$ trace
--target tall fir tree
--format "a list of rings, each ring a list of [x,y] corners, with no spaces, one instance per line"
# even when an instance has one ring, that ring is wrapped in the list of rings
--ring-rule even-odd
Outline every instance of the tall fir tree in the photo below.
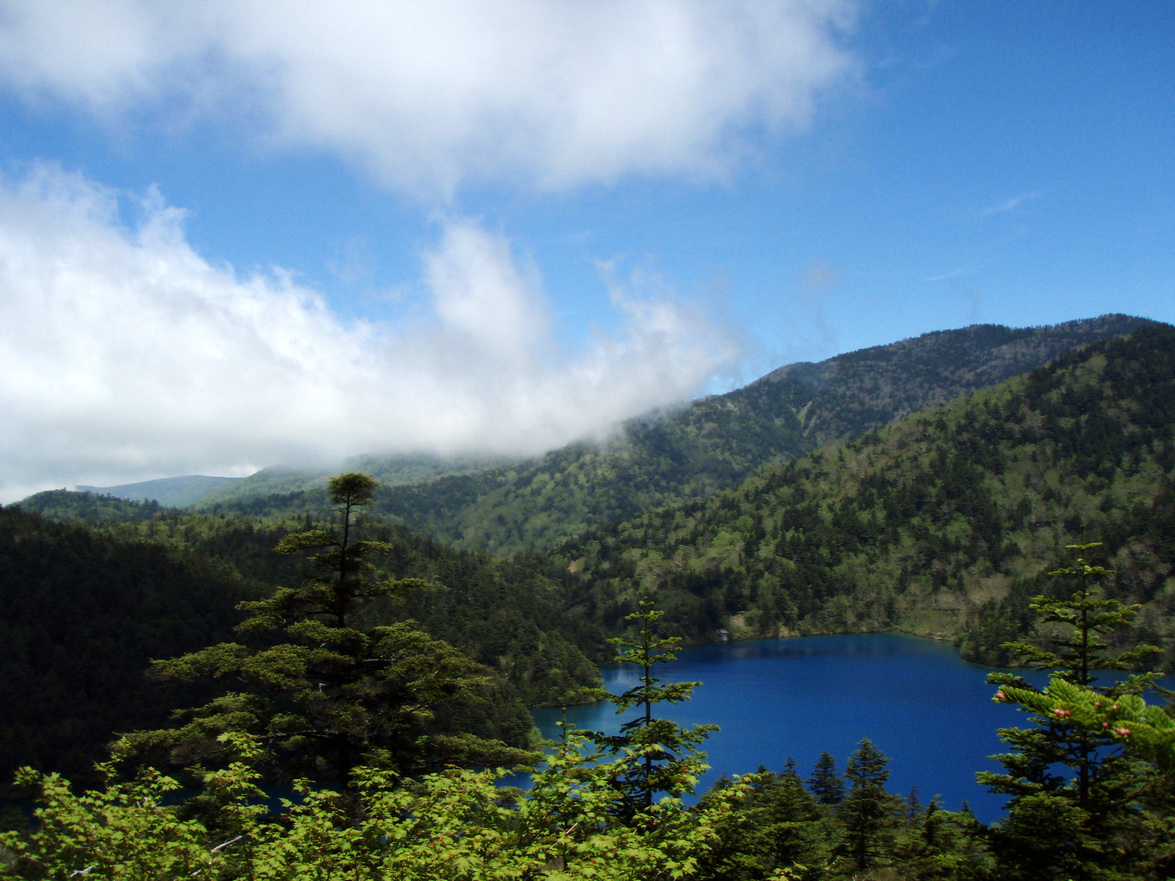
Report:
[[[772,864],[774,869],[790,871],[793,877],[805,881],[819,877],[829,860],[832,848],[833,830],[829,819],[796,772],[794,762],[789,758],[782,773],[767,791],[762,819],[764,826],[770,837]]]
[[[697,725],[687,728],[654,714],[654,706],[664,703],[679,703],[689,699],[698,682],[666,683],[654,676],[655,666],[673,661],[681,639],[656,635],[655,625],[664,613],[654,609],[651,601],[641,600],[639,611],[625,617],[637,625],[635,638],[616,637],[608,641],[620,649],[614,663],[637,666],[641,672],[636,684],[619,695],[608,695],[618,714],[638,708],[639,714],[623,724],[618,734],[589,733],[588,737],[611,762],[615,786],[621,795],[613,809],[627,822],[650,809],[658,792],[676,798],[692,792],[704,768],[705,754],[699,749],[709,733],[718,730],[715,725]]]
[[[836,806],[835,816],[844,829],[844,837],[838,849],[841,856],[856,870],[870,870],[883,865],[892,858],[894,838],[904,812],[902,799],[889,793],[884,787],[889,775],[889,758],[866,737],[851,755],[844,773],[850,784],[844,799]]]
[[[1101,597],[1096,584],[1109,570],[1089,562],[1086,554],[1101,543],[1084,542],[1066,547],[1076,555],[1073,564],[1050,572],[1054,577],[1076,580],[1075,589],[1067,600],[1036,596],[1032,606],[1039,617],[1046,646],[1018,642],[1005,644],[1027,665],[1054,670],[1046,689],[1036,688],[1014,673],[993,673],[988,680],[999,686],[995,700],[1017,706],[1031,717],[1034,727],[1000,729],[1000,738],[1013,749],[993,757],[1004,766],[1004,772],[981,772],[977,778],[991,790],[1009,796],[1007,818],[992,830],[993,847],[1010,878],[1136,878],[1140,844],[1151,822],[1138,801],[1150,772],[1140,766],[1124,742],[1131,729],[1113,721],[1125,706],[1133,706],[1153,680],[1151,675],[1131,675],[1114,685],[1095,685],[1098,670],[1130,670],[1157,648],[1145,645],[1115,653],[1107,646],[1107,636],[1129,624],[1140,608]]]
[[[132,734],[123,740],[122,751],[136,754],[166,749],[175,763],[201,766],[231,759],[231,745],[221,735],[235,730],[255,735],[268,747],[268,756],[282,772],[349,790],[353,768],[362,762],[407,774],[448,762],[517,764],[532,755],[466,734],[445,736],[432,729],[433,710],[448,701],[471,699],[489,684],[489,671],[408,622],[362,628],[356,619],[365,602],[427,585],[420,581],[379,578],[373,560],[390,551],[387,543],[363,540],[359,511],[370,504],[379,483],[365,474],[351,473],[331,479],[329,487],[337,518],[332,528],[311,529],[285,536],[275,549],[281,554],[307,555],[304,582],[298,587],[280,587],[268,598],[239,605],[249,616],[236,629],[253,644],[225,643],[173,659],[155,662],[154,671],[160,679],[178,681],[209,680],[234,686],[205,705],[178,715],[183,724],[169,729]]]
[[[818,803],[827,807],[834,807],[844,799],[845,785],[837,770],[835,758],[828,751],[823,751],[816,762],[812,775],[808,778],[808,789]]]

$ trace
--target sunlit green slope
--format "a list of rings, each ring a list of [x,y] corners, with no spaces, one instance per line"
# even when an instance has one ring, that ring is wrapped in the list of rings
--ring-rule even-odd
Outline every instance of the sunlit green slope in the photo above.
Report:
[[[721,630],[748,636],[885,629],[899,629],[960,640],[969,656],[999,662],[999,643],[1019,632],[1028,620],[1027,599],[1050,584],[1040,573],[1061,564],[1063,545],[1085,538],[1105,542],[1100,561],[1114,569],[1108,589],[1122,600],[1147,604],[1135,635],[1169,646],[1175,620],[1175,328],[1152,325],[1130,336],[1075,351],[1024,377],[918,413],[900,422],[767,471],[706,502],[669,509],[586,531],[560,549],[578,579],[575,601],[586,616],[612,627],[643,595],[652,596],[690,636],[714,640]]]

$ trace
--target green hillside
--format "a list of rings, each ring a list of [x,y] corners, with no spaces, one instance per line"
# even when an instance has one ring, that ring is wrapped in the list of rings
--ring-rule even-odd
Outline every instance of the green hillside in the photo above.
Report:
[[[60,522],[81,521],[92,523],[115,522],[130,522],[155,518],[166,510],[156,501],[131,500],[108,494],[102,494],[89,491],[71,491],[62,489],[39,492],[22,500],[16,507],[27,513],[39,515],[47,519]]]
[[[692,639],[713,640],[723,631],[750,636],[894,629],[958,640],[969,657],[1000,663],[999,643],[1021,633],[1029,618],[1026,599],[1049,588],[1044,574],[1062,561],[1064,545],[1085,537],[1104,542],[1102,562],[1115,570],[1107,589],[1117,598],[1146,605],[1133,637],[1170,646],[1175,620],[1175,424],[1175,328],[1155,326],[1074,352],[1026,376],[919,413],[901,422],[766,471],[709,501],[658,511],[585,532],[559,549],[578,580],[574,600],[584,615],[610,629],[634,609],[638,596],[651,596]],[[1175,651],[1169,648],[1164,663],[1171,669]]]
[[[444,457],[422,454],[418,455],[376,456],[359,456],[351,458],[333,470],[303,470],[286,467],[272,467],[264,469],[246,478],[215,488],[186,504],[198,509],[206,509],[228,503],[308,492],[313,505],[321,506],[328,478],[341,471],[355,471],[369,474],[386,487],[429,482],[445,476],[468,474],[490,470],[507,464],[503,457],[465,456]]]
[[[165,478],[123,485],[100,487],[79,485],[76,491],[111,496],[122,499],[137,501],[143,500],[156,502],[164,507],[185,507],[221,488],[235,484],[240,479],[234,478],[192,475],[179,477]]]
[[[0,509],[0,671],[0,705],[5,708],[0,733],[0,788],[10,784],[15,767],[27,763],[86,780],[111,733],[129,726],[162,724],[171,708],[168,699],[142,675],[150,658],[191,650],[227,638],[238,618],[235,603],[257,595],[261,588],[230,565],[172,547],[114,538],[81,525],[53,523],[11,507]]]

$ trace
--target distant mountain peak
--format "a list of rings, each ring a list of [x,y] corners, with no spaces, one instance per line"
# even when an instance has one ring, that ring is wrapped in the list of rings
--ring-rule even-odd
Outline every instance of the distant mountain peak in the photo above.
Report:
[[[242,478],[235,478],[195,475],[165,478],[107,487],[77,485],[77,492],[88,492],[133,501],[149,501],[153,500],[166,507],[185,507],[197,501],[210,493],[227,485],[238,482]]]

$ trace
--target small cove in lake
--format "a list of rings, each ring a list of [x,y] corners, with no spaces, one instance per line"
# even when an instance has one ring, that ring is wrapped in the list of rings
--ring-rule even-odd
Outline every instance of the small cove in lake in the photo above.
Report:
[[[888,791],[906,797],[915,786],[924,805],[937,793],[945,809],[959,810],[966,801],[979,819],[987,824],[1001,817],[1005,797],[990,793],[974,781],[979,770],[1001,770],[988,757],[1003,750],[997,729],[1025,725],[1028,717],[1014,708],[993,702],[995,688],[985,681],[992,669],[964,662],[951,644],[895,634],[860,634],[733,642],[678,650],[676,661],[657,665],[655,675],[664,681],[701,681],[689,703],[658,706],[656,713],[684,725],[715,724],[721,727],[704,744],[711,770],[697,789],[702,793],[719,778],[754,772],[761,765],[780,772],[789,756],[797,762],[797,771],[805,781],[822,751],[832,754],[842,775],[850,755],[862,738],[868,738],[890,758]],[[567,708],[567,720],[578,728],[615,733],[630,714],[618,716],[609,702]],[[602,667],[604,686],[620,693],[638,681],[638,670],[631,665]],[[557,740],[561,709],[535,710],[535,721],[545,737]],[[1036,671],[1017,671],[1036,686],[1043,686],[1048,676]]]

